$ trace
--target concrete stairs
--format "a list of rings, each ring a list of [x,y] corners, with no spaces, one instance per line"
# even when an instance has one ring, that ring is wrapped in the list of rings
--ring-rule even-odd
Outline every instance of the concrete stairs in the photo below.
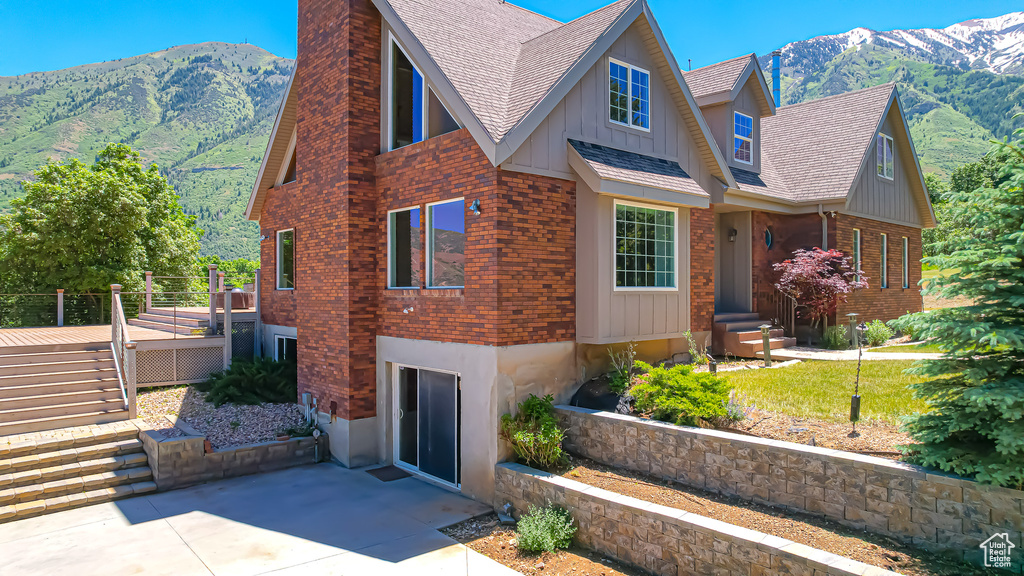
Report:
[[[128,324],[132,326],[138,326],[167,332],[187,335],[200,334],[204,333],[209,326],[209,314],[187,310],[158,308],[153,308],[148,312],[139,314],[138,318],[129,319]]]
[[[29,432],[125,420],[130,416],[124,405],[112,351],[107,343],[88,344],[56,344],[7,348],[0,355],[0,437]]]
[[[126,421],[113,424],[96,425],[11,436],[0,437],[0,523],[18,520],[54,511],[72,508],[156,490],[136,425]]]
[[[760,326],[766,323],[758,317],[757,313],[716,313],[714,317],[713,336],[713,351],[717,354],[723,354],[727,353],[734,356],[748,358],[758,358],[764,347]],[[796,339],[791,337],[785,337],[782,328],[776,328],[769,331],[769,347],[773,350],[790,347],[796,345]]]

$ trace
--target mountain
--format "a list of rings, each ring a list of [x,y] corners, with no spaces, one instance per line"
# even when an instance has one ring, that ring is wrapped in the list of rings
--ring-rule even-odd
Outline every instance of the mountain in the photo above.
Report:
[[[1011,120],[1012,115],[1024,111],[1024,12],[1016,12],[993,18],[968,20],[942,29],[897,30],[880,32],[860,27],[843,34],[822,36],[789,44],[782,48],[782,104],[795,103],[894,81],[898,83],[923,170],[945,176],[958,165],[975,160],[988,151],[991,139],[1009,136],[1015,128],[1024,127],[1024,119]],[[770,70],[771,56],[760,57],[763,68]]]
[[[124,142],[139,151],[147,162],[155,162],[176,189],[186,212],[198,215],[198,226],[203,229],[202,252],[228,258],[259,258],[258,225],[245,220],[243,213],[294,63],[251,45],[212,42],[182,46],[134,57],[49,72],[39,72],[11,77],[0,77],[0,210],[8,210],[10,200],[23,194],[20,183],[49,158],[60,160],[75,157],[89,163],[108,142]]]

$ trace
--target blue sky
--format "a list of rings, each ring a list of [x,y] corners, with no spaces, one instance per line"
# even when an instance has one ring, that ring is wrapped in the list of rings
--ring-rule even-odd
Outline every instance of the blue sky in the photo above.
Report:
[[[4,32],[0,37],[0,77],[139,55],[177,45],[208,41],[249,42],[280,56],[295,58],[296,0],[182,0],[147,2],[117,0],[62,2],[31,0],[0,0],[0,18]],[[684,2],[677,0],[649,0],[679,64],[685,67],[691,58],[694,68],[749,52],[763,54],[786,43],[824,34],[839,33],[859,26],[880,30],[903,28],[942,27],[971,18],[990,17],[1024,9],[1019,0],[953,0],[927,1],[883,0],[833,1],[825,0],[778,2],[735,0],[728,2]],[[600,7],[611,0],[517,0],[519,5],[565,21]]]

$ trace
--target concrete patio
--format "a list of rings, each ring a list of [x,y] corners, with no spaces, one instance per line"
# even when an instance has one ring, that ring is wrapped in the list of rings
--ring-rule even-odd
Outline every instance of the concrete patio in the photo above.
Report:
[[[489,511],[489,507],[413,478],[384,483],[361,470],[349,470],[329,463],[216,482],[187,489],[107,503],[0,525],[0,552],[5,576],[46,574],[109,575],[135,574],[188,576],[201,575],[315,574],[320,575],[404,574],[485,575],[509,576],[519,574],[445,537],[437,529]]]

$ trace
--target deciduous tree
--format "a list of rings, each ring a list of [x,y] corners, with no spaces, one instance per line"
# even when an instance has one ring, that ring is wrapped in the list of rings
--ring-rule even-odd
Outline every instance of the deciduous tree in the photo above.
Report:
[[[840,304],[845,303],[853,290],[867,287],[867,280],[862,271],[854,269],[848,257],[838,250],[823,250],[818,247],[811,250],[796,250],[792,258],[773,265],[774,270],[780,275],[775,287],[796,300],[799,314],[810,319],[815,326],[836,312]]]

